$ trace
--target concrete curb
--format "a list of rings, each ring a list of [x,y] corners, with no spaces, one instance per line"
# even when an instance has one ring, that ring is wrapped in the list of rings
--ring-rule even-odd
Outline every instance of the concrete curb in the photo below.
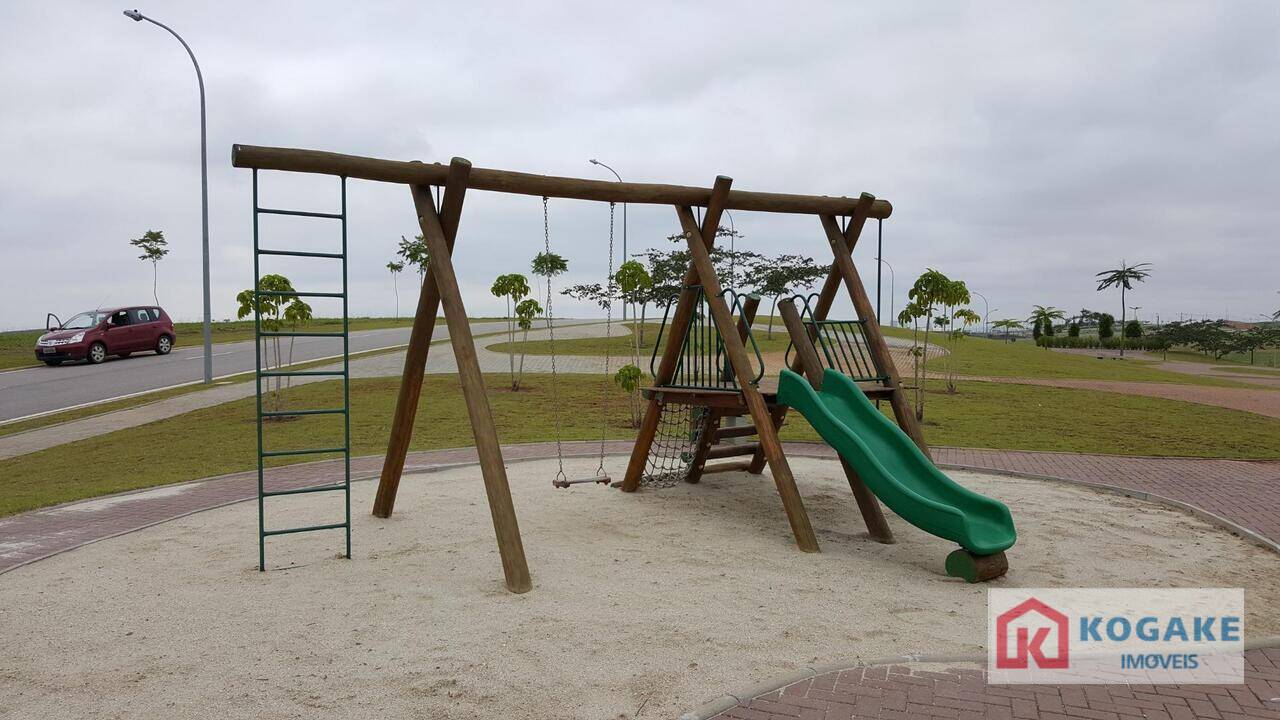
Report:
[[[736,706],[810,678],[854,668],[917,663],[943,663],[950,664],[971,663],[985,665],[987,659],[984,653],[944,655],[916,654],[889,657],[865,661],[831,663],[801,668],[749,686],[738,692],[721,695],[680,716],[680,720],[708,720]],[[1271,636],[1244,642],[1245,650],[1280,647],[1280,636]]]

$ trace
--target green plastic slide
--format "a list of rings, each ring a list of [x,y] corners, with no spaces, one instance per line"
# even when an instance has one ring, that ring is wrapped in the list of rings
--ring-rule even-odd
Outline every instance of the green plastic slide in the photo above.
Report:
[[[971,491],[957,484],[935,466],[897,425],[878,410],[850,377],[829,368],[824,373],[822,392],[815,391],[801,375],[784,368],[779,379],[778,402],[799,411],[823,438],[854,468],[867,487],[898,515],[922,530],[957,543],[974,555],[988,555],[1004,551],[1016,542],[1016,534],[1009,509],[1003,503]]]

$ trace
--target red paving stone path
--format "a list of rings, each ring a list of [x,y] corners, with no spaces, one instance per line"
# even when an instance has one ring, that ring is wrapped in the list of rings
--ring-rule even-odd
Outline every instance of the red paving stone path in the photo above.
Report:
[[[1133,492],[1160,495],[1207,511],[1280,544],[1280,461],[1263,462],[1181,458],[1148,458],[935,447],[934,456],[940,464],[1048,477],[1120,487]],[[0,519],[0,573],[70,549],[200,511],[256,497],[256,473],[252,471],[51,507]],[[268,472],[268,489],[286,489],[331,481],[338,467],[334,461],[278,467]],[[410,453],[406,470],[412,473],[476,461],[473,448]],[[505,446],[504,455],[508,461],[554,457],[554,443]],[[381,456],[352,458],[352,480],[377,478],[381,466]],[[789,442],[787,451],[802,456],[835,457],[828,445]],[[583,457],[598,452],[598,443],[565,443],[566,453]],[[629,453],[630,441],[614,441],[607,448],[612,455]],[[352,508],[356,512],[366,512],[368,508]]]
[[[714,716],[727,720],[848,720],[854,718],[882,718],[888,720],[1024,720],[1131,720],[1137,718],[1179,720],[1198,718],[1237,719],[1280,719],[1280,648],[1253,649],[1245,653],[1245,685],[1200,685],[1173,686],[1105,685],[1076,686],[986,685],[985,673],[977,663],[964,667],[901,665],[874,665],[824,673],[748,699]]]

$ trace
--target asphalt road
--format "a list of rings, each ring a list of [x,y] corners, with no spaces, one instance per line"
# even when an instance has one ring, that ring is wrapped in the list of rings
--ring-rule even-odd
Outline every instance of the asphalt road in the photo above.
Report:
[[[0,373],[0,422],[31,416],[203,380],[202,348],[198,337],[183,337],[168,357],[149,353],[137,354],[125,359],[111,358],[99,365],[76,363],[53,367],[43,366]],[[214,344],[213,361],[215,377],[251,372],[255,369],[254,345],[252,341]],[[350,349],[353,353],[407,344],[410,333],[409,327],[354,332],[350,333]],[[293,350],[293,363],[341,355],[341,340],[332,338],[296,338]],[[470,325],[474,334],[494,333],[506,327],[503,322],[478,322]],[[448,338],[447,328],[442,318],[436,325],[433,339]]]

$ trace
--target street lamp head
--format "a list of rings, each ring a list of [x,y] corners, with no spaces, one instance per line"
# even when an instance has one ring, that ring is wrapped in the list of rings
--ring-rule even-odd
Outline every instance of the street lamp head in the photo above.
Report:
[[[145,18],[138,10],[134,9],[135,10],[124,10],[123,13],[125,16],[130,18],[136,21],[141,21]]]
[[[598,165],[600,164],[598,160],[594,158],[590,158],[592,159],[589,159],[589,162],[594,165]]]

